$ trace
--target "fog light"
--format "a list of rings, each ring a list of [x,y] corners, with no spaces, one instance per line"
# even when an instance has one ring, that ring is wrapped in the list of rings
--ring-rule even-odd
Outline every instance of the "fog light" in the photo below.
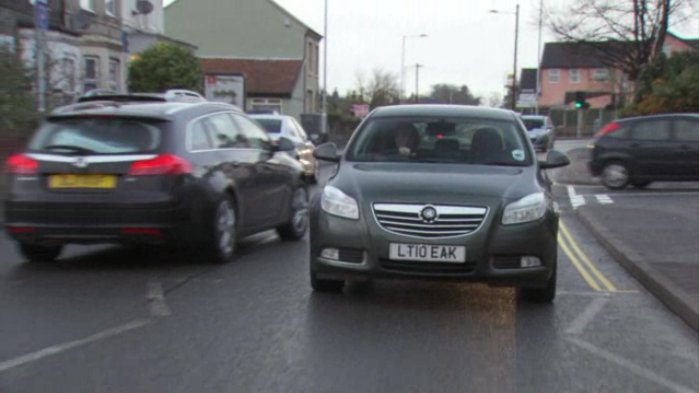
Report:
[[[335,248],[324,248],[321,253],[321,257],[326,259],[339,260],[339,250]]]
[[[521,267],[524,268],[534,267],[538,267],[542,265],[541,261],[538,257],[530,256],[526,256],[521,258]]]

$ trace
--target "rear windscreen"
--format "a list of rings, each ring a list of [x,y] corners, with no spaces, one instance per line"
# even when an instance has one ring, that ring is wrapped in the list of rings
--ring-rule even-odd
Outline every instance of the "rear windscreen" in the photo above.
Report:
[[[523,119],[523,122],[527,130],[531,130],[539,128],[543,128],[545,122],[541,119],[525,119],[527,118]]]
[[[281,120],[275,119],[270,119],[256,118],[255,121],[259,123],[268,133],[277,134],[281,132],[281,127],[282,123]]]
[[[161,130],[158,123],[140,120],[116,118],[75,118],[48,121],[42,125],[28,146],[31,151],[64,154],[125,154],[147,152],[152,152],[160,146],[161,136]]]

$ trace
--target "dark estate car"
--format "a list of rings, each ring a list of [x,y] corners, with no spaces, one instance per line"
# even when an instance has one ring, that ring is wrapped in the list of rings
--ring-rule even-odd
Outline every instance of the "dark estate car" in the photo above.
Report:
[[[311,201],[310,272],[311,285],[316,290],[341,290],[347,279],[366,277],[448,279],[483,281],[494,284],[519,286],[524,297],[550,302],[555,296],[556,283],[558,214],[554,211],[549,182],[541,170],[567,165],[570,161],[561,153],[551,150],[545,162],[538,162],[516,113],[503,110],[461,106],[416,105],[379,108],[372,112],[356,130],[342,156],[338,155],[334,144],[323,144],[316,149],[316,158],[339,162],[338,170],[319,196]]]
[[[280,151],[294,149],[293,143],[283,138],[275,145],[263,130],[236,107],[189,98],[177,99],[176,95],[96,96],[57,110],[48,117],[32,138],[25,152],[11,156],[6,164],[10,189],[5,204],[6,232],[17,241],[24,256],[31,261],[50,261],[57,258],[66,243],[102,243],[191,245],[199,247],[212,261],[225,262],[233,257],[237,237],[276,227],[282,238],[301,239],[307,230],[307,192],[300,163]]]
[[[645,187],[654,181],[684,181],[699,180],[699,114],[669,114],[621,119],[610,123],[597,132],[592,148],[589,166],[592,176],[599,176],[603,184],[610,189],[623,189],[630,184],[638,188]]]

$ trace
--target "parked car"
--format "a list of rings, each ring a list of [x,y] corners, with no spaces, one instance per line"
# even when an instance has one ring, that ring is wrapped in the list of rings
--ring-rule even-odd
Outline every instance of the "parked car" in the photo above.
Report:
[[[341,290],[348,279],[359,277],[445,279],[467,280],[518,286],[522,296],[549,302],[554,298],[557,278],[557,245],[558,215],[553,206],[550,185],[541,170],[564,166],[569,163],[566,156],[556,151],[549,152],[546,161],[538,162],[522,125],[514,112],[504,110],[462,106],[420,105],[406,105],[375,109],[352,135],[344,154],[339,155],[333,143],[321,145],[315,151],[316,158],[340,163],[338,172],[311,203],[310,246],[310,282],[314,290]]]
[[[316,183],[318,178],[318,167],[313,153],[315,146],[306,133],[303,127],[292,116],[276,114],[252,114],[251,117],[266,129],[271,138],[274,140],[284,137],[292,141],[295,147],[290,154],[300,161],[303,166],[306,178],[312,183]]]
[[[528,136],[535,149],[545,152],[554,147],[555,137],[555,127],[550,117],[539,115],[523,115],[521,118],[527,130]]]
[[[56,260],[65,244],[116,243],[123,244],[192,245],[214,262],[225,262],[233,259],[237,238],[274,227],[283,239],[301,239],[307,230],[307,192],[300,164],[283,152],[293,150],[293,143],[284,137],[274,143],[262,128],[234,106],[170,94],[142,96],[95,96],[55,111],[39,126],[24,152],[10,156],[6,163],[9,191],[4,202],[6,231],[17,243],[21,252],[29,261],[44,262]]]
[[[621,119],[609,123],[596,133],[592,146],[589,168],[592,176],[599,176],[602,184],[611,189],[622,189],[630,185],[639,188],[644,188],[654,181],[684,181],[699,180],[699,114],[668,114]]]

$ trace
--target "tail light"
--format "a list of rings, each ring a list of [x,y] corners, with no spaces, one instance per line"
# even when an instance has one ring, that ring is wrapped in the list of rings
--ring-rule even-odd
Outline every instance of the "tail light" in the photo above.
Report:
[[[596,133],[594,137],[596,139],[598,139],[615,131],[619,129],[620,125],[619,124],[615,122],[611,122],[605,126]]]
[[[132,163],[128,174],[131,176],[154,175],[168,175],[187,174],[192,172],[191,164],[187,161],[174,155],[167,154],[163,155],[160,155],[148,160],[137,161]]]
[[[7,158],[6,163],[6,172],[8,173],[22,175],[29,175],[36,174],[38,170],[38,162],[35,160],[25,155],[21,154],[14,154]]]

